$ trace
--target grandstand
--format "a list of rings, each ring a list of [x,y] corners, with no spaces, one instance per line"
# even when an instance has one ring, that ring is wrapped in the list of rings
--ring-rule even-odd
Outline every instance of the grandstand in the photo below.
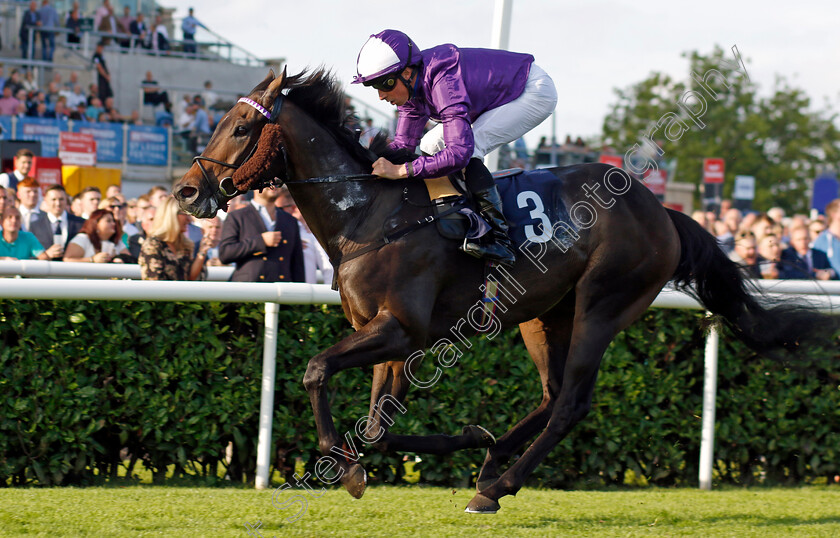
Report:
[[[158,16],[169,39],[167,49],[158,50],[135,35],[107,29],[107,24],[100,23],[95,29],[96,12],[103,6],[102,0],[78,0],[82,32],[76,44],[65,24],[74,3],[69,0],[52,0],[52,4],[58,12],[59,26],[48,32],[55,34],[55,51],[51,61],[44,61],[40,31],[28,30],[29,49],[24,52],[21,46],[20,30],[24,14],[29,8],[29,2],[0,0],[0,12],[2,16],[0,60],[8,77],[13,69],[23,72],[31,70],[38,88],[45,91],[57,73],[66,82],[74,72],[85,93],[98,79],[92,60],[96,43],[106,41],[103,55],[110,74],[115,110],[128,119],[137,111],[142,127],[131,122],[121,123],[0,116],[0,141],[14,139],[39,141],[41,157],[57,157],[59,132],[87,132],[97,140],[97,168],[120,169],[125,194],[131,197],[147,191],[153,184],[169,184],[174,177],[181,177],[197,145],[171,127],[174,118],[165,112],[163,105],[144,104],[142,82],[147,72],[152,72],[161,92],[166,91],[175,109],[187,97],[205,93],[204,82],[210,80],[219,105],[207,108],[210,115],[219,116],[224,107],[264,77],[269,67],[277,68],[284,60],[266,61],[258,58],[209,29],[200,27],[193,42],[183,42],[180,14],[151,0],[112,0],[114,17],[119,20],[127,7],[132,17],[142,12],[150,28]]]

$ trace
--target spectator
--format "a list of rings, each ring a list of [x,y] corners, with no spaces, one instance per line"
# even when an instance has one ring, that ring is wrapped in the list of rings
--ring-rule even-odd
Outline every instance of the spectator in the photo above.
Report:
[[[106,209],[112,212],[115,219],[120,225],[123,232],[122,239],[123,243],[127,246],[129,237],[138,233],[138,229],[132,224],[128,223],[127,218],[127,206],[121,195],[104,198],[100,204],[99,209]]]
[[[738,231],[742,216],[740,211],[734,208],[730,208],[723,213],[721,221],[724,227],[716,234],[722,249],[728,254],[734,249],[734,239],[735,235]]]
[[[39,102],[34,107],[29,109],[26,114],[29,117],[33,117],[49,119],[55,118],[55,113],[49,110],[46,104],[47,103]]]
[[[774,233],[775,221],[766,214],[762,214],[757,217],[755,221],[751,226],[751,230],[755,236],[758,243],[766,235]]]
[[[31,169],[34,153],[28,149],[22,148],[17,151],[13,160],[14,169],[12,173],[6,173],[0,174],[0,186],[8,188],[16,191],[18,183],[26,178]]]
[[[43,0],[42,5],[38,13],[41,38],[43,50],[42,51],[42,57],[44,61],[52,62],[55,49],[55,34],[53,30],[59,26],[59,18],[56,9],[50,4],[49,0]]]
[[[194,117],[194,125],[191,137],[191,145],[190,149],[195,153],[199,153],[204,150],[199,150],[199,146],[206,144],[209,140],[212,133],[209,122],[209,115],[200,102],[192,105]]]
[[[124,32],[129,32],[131,24],[136,20],[131,15],[131,6],[125,5],[123,9],[123,15],[117,19]]]
[[[294,218],[274,206],[279,193],[277,188],[267,188],[255,193],[253,202],[242,209],[228,214],[223,226],[219,249],[221,262],[227,264],[236,263],[236,268],[231,278],[234,281],[251,281],[264,282],[287,281],[304,282],[305,278],[302,250],[297,222]]]
[[[825,215],[827,219],[827,227],[816,239],[813,244],[812,248],[826,253],[831,266],[835,273],[840,274],[840,198],[830,201],[825,208]]]
[[[154,225],[150,235],[143,243],[139,258],[142,280],[203,280],[207,278],[205,265],[209,244],[205,242],[199,247],[197,255],[193,256],[193,243],[184,235],[191,218],[179,209],[177,201],[170,197],[159,206],[154,217]]]
[[[130,33],[135,36],[137,46],[145,48],[150,48],[149,30],[144,18],[144,14],[142,12],[138,12],[136,19],[130,24],[129,29]]]
[[[94,212],[98,210],[98,207],[101,201],[101,192],[99,188],[94,186],[89,186],[82,190],[80,194],[80,199],[81,201],[79,209],[81,212],[80,216],[85,219],[89,219]]]
[[[32,0],[29,5],[29,10],[23,14],[19,34],[22,51],[22,58],[27,59],[31,59],[30,52],[30,44],[32,47],[32,53],[34,56],[34,32],[32,33],[33,39],[30,43],[30,30],[37,29],[40,21],[39,15],[37,9],[37,2]]]
[[[7,205],[12,206],[15,204],[12,202],[7,204],[6,190],[4,187],[0,187],[0,230],[2,230],[2,216],[5,209]]]
[[[66,39],[67,43],[77,45],[81,43],[82,33],[82,23],[80,15],[78,3],[74,2],[73,8],[67,16],[65,23],[65,27],[73,33],[66,34]]]
[[[735,238],[735,246],[733,251],[729,256],[731,260],[740,265],[742,271],[747,278],[761,278],[761,273],[759,267],[759,258],[756,249],[756,243],[755,236],[751,231],[743,230],[738,233]]]
[[[13,96],[17,96],[18,92],[23,89],[23,85],[21,79],[20,72],[16,69],[12,69],[9,77],[6,81],[3,87],[10,86],[11,88]]]
[[[317,273],[320,269],[324,283],[331,283],[333,278],[333,267],[325,251],[309,228],[286,186],[280,188],[280,194],[277,199],[276,205],[294,217],[298,222],[298,229],[301,239],[302,252],[304,262],[305,282],[312,284],[318,283]]]
[[[207,266],[219,266],[223,265],[219,258],[219,251],[218,246],[221,238],[222,220],[218,216],[208,219],[203,219],[199,221],[203,234],[203,240],[209,247],[207,251]]]
[[[31,229],[41,244],[45,248],[50,259],[61,259],[67,244],[82,228],[85,220],[67,212],[67,193],[61,185],[52,185],[45,192],[43,206],[46,218],[39,219],[32,224]]]
[[[5,85],[6,79],[4,70],[4,66],[0,65],[0,91]],[[3,214],[1,213],[0,213],[1,216]],[[206,84],[205,82],[205,86],[206,88]],[[1,45],[0,48],[2,48]]]
[[[214,105],[219,101],[218,96],[212,89],[212,82],[208,79],[204,84],[204,90],[201,94],[201,97],[204,103],[209,109],[213,109]]]
[[[380,129],[374,126],[372,118],[366,118],[364,121],[364,125],[363,130],[360,136],[359,142],[365,147],[369,147],[371,142],[378,133],[379,135]]]
[[[104,111],[107,116],[107,121],[119,123],[124,122],[126,118],[124,118],[114,106],[114,97],[108,97],[105,101],[103,107]]]
[[[48,259],[48,255],[34,234],[21,230],[21,215],[19,209],[13,206],[6,206],[2,214],[2,236],[0,236],[0,260],[23,260],[36,258],[42,260]]]
[[[48,85],[46,94],[45,95],[48,106],[52,111],[55,105],[60,97],[60,83],[55,81],[51,81]]]
[[[763,279],[775,279],[779,278],[779,270],[778,265],[782,250],[778,236],[774,234],[766,234],[760,241],[757,248],[758,254],[762,260],[760,261],[759,268]]]
[[[110,184],[106,189],[105,194],[105,198],[109,198],[122,195],[121,186],[117,184]]]
[[[21,228],[26,231],[30,231],[31,224],[38,219],[44,217],[39,207],[40,187],[39,183],[33,177],[27,177],[18,183],[17,188],[17,197],[21,214]]]
[[[837,279],[837,273],[833,270],[826,254],[822,251],[810,248],[810,234],[807,227],[802,225],[791,228],[789,233],[791,246],[783,251],[781,255],[780,272],[779,277],[785,279],[813,279],[822,280]]]
[[[195,54],[197,51],[197,45],[195,41],[195,34],[198,27],[207,28],[194,17],[194,8],[189,8],[187,16],[183,19],[181,27],[183,35],[183,51],[188,54]]]
[[[144,104],[155,106],[163,103],[165,110],[170,111],[171,105],[167,91],[161,91],[160,88],[151,71],[147,71],[145,75],[145,79],[141,82],[141,86],[144,92]]]
[[[812,244],[817,238],[825,230],[826,226],[824,221],[818,218],[811,222],[808,226],[809,232],[809,236]]]
[[[110,83],[110,75],[103,55],[104,49],[104,44],[101,40],[97,45],[93,56],[92,61],[97,72],[97,85],[98,91],[97,95],[102,102],[108,97],[113,96],[113,92]]]
[[[66,100],[64,97],[60,97],[58,101],[56,102],[53,114],[56,119],[61,120],[70,120],[70,113],[66,106]]]
[[[100,27],[102,20],[108,16],[112,12],[112,8],[109,0],[103,0],[103,5],[98,8],[95,12],[94,17],[94,28],[98,29]]]
[[[152,48],[153,50],[165,53],[170,49],[170,41],[167,28],[163,23],[161,15],[157,14],[155,17],[152,33]]]
[[[105,111],[101,101],[98,97],[94,97],[91,101],[90,105],[86,107],[85,112],[85,116],[88,121],[96,122]]]
[[[128,34],[128,28],[123,27],[114,13],[114,10],[112,6],[108,6],[108,13],[103,17],[98,26],[94,27],[100,32],[110,34]],[[103,41],[105,45],[110,44],[110,38],[104,38]]]
[[[24,72],[23,78],[21,82],[22,88],[26,91],[27,95],[32,95],[39,91],[38,85],[34,78],[34,73],[30,68]]]
[[[129,237],[128,244],[129,252],[132,257],[139,260],[141,249],[146,239],[152,232],[156,210],[153,206],[146,205],[144,209],[138,211],[138,219],[135,223],[138,232]]]
[[[165,187],[160,185],[156,185],[149,190],[147,194],[150,205],[157,208],[168,198],[170,197],[170,191]]]
[[[139,126],[144,124],[140,115],[139,111],[135,109],[132,111],[130,116],[127,121],[130,125],[135,125]]]
[[[2,94],[2,98],[0,98],[0,115],[11,116],[16,113],[19,102],[13,95],[11,86],[7,84],[3,89]]]
[[[123,259],[116,257],[126,249],[121,240],[122,231],[109,210],[95,210],[86,221],[80,231],[70,242],[65,250],[64,261],[73,262],[84,262],[107,263],[113,261],[122,264]]]

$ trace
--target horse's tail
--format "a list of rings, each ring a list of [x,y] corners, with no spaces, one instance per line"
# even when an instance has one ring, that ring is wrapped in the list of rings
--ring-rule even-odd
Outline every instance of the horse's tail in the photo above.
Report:
[[[749,291],[758,291],[745,280],[738,265],[727,257],[720,248],[715,238],[689,217],[679,212],[668,209],[668,213],[676,228],[681,242],[680,261],[673,277],[676,287],[699,300],[709,311],[718,316],[731,328],[736,336],[756,352],[771,357],[779,357],[778,350],[783,349],[795,357],[801,350],[805,341],[827,342],[837,326],[831,317],[814,312],[811,308],[793,304],[779,304],[763,307]]]

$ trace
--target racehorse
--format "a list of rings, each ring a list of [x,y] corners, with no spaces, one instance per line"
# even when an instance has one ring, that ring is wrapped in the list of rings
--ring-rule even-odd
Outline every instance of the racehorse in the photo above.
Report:
[[[645,186],[619,169],[598,163],[551,169],[552,199],[533,202],[532,240],[522,244],[516,264],[508,270],[498,267],[507,299],[492,316],[504,328],[519,325],[527,349],[538,370],[542,386],[542,403],[497,440],[479,426],[469,426],[459,435],[407,436],[386,431],[419,373],[415,352],[431,347],[439,362],[453,363],[458,357],[453,345],[463,334],[466,313],[473,312],[486,276],[485,264],[458,251],[456,241],[442,238],[434,226],[422,226],[414,208],[401,209],[409,180],[390,180],[369,176],[374,156],[344,127],[342,86],[322,69],[290,76],[270,74],[222,118],[205,150],[172,190],[184,210],[200,218],[211,217],[236,194],[285,181],[308,225],[333,262],[343,310],[356,332],[310,359],[303,381],[313,407],[321,453],[354,455],[337,431],[330,412],[327,382],[342,369],[374,366],[370,417],[357,434],[382,449],[439,454],[467,448],[488,448],[467,512],[496,512],[500,498],[517,492],[531,472],[590,410],[599,365],[610,341],[646,311],[666,283],[672,280],[695,296],[742,340],[758,352],[794,355],[803,349],[806,337],[821,338],[830,326],[825,317],[792,306],[763,306],[751,295],[738,267],[721,252],[714,238],[686,215],[664,208]],[[337,478],[354,497],[361,497],[368,478],[356,458],[329,459]],[[383,222],[404,210],[419,223],[404,234],[383,239]],[[550,207],[561,211],[571,222],[546,222]],[[506,471],[500,468],[535,435],[536,439]]]

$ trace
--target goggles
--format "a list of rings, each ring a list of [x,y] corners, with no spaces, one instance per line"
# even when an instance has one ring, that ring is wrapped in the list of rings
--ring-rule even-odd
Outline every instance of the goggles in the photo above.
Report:
[[[382,91],[386,93],[392,91],[395,87],[397,83],[398,77],[397,75],[388,75],[365,84],[366,86],[370,86],[377,90]]]

